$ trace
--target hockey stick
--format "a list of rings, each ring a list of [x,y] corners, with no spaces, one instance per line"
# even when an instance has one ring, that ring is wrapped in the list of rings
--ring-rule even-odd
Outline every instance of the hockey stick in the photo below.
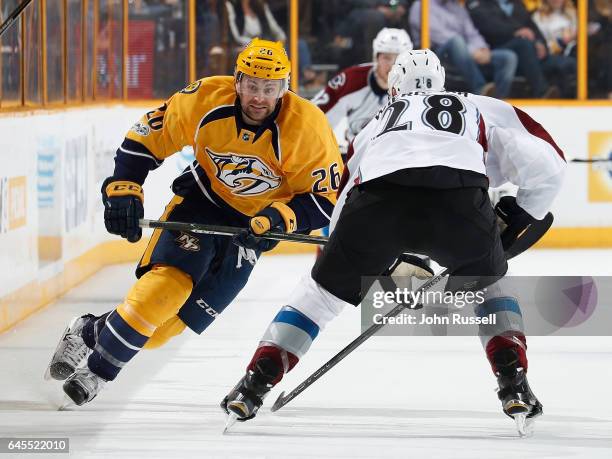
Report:
[[[206,234],[231,236],[239,234],[244,228],[216,225],[167,221],[141,219],[139,223],[142,228],[150,228]],[[323,236],[315,236],[300,234],[268,231],[260,236],[261,238],[282,241],[296,242],[320,245],[324,245],[328,242],[328,238]]]
[[[387,322],[386,318],[398,316],[406,308],[419,309],[419,304],[413,306],[414,300],[410,303],[401,303],[396,306],[384,316],[379,323],[372,325],[359,336],[329,360],[299,385],[286,395],[283,390],[271,408],[272,413],[277,411],[296,397],[373,335],[379,330],[385,326]],[[513,258],[526,250],[532,246],[545,234],[552,224],[554,219],[552,213],[549,212],[543,220],[536,221],[525,230],[506,252],[507,259]],[[418,291],[423,293],[435,286],[449,273],[449,269],[444,269],[443,271],[428,280],[420,287]],[[419,294],[415,294],[412,298],[417,298]]]
[[[32,0],[26,0],[21,3],[11,12],[6,20],[0,26],[0,38],[4,33],[13,23],[19,16],[24,9],[30,4]]]
[[[608,162],[612,162],[612,158],[592,158],[588,159],[578,158],[574,158],[576,159],[571,159],[570,162],[581,163],[589,163]]]
[[[398,316],[404,309],[418,309],[418,305],[413,305],[414,301],[407,304],[403,302],[399,304],[381,318],[380,323],[376,323],[371,326],[328,361],[288,394],[287,396],[283,390],[271,408],[271,412],[275,412],[287,404],[337,364],[378,331],[386,325],[386,318]],[[437,284],[448,275],[449,270],[445,269],[424,283],[418,291],[425,292]],[[417,292],[413,298],[417,297]]]

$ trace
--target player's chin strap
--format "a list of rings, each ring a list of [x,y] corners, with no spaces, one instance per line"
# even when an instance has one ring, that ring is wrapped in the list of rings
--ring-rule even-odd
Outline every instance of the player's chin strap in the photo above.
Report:
[[[429,290],[443,280],[449,273],[448,268],[427,280],[412,297],[412,302],[398,304],[379,321],[371,326],[313,373],[294,389],[286,395],[283,390],[273,405],[271,411],[277,411],[292,400],[327,372],[388,323],[388,318],[395,317],[407,308],[414,309],[422,309],[422,304],[414,304],[414,298],[424,298],[424,292]],[[536,243],[549,229],[553,221],[553,215],[549,212],[544,219],[533,222],[515,241],[506,252],[506,257],[510,259],[525,251]],[[400,263],[399,258],[396,264]]]

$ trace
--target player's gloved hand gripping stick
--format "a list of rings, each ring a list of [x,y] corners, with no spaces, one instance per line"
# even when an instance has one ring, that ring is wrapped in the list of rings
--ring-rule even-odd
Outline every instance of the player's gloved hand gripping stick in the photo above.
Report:
[[[283,203],[274,201],[271,205],[263,209],[249,220],[249,228],[240,230],[232,239],[235,244],[250,249],[262,252],[268,251],[272,249],[278,244],[279,240],[265,238],[259,237],[272,229],[287,234],[293,233],[297,227],[295,213],[290,207]]]
[[[134,182],[109,177],[104,182],[102,186],[102,198],[104,206],[104,219],[106,228],[109,233],[119,235],[131,242],[137,242],[142,237],[142,231],[139,221],[144,217],[144,206],[143,208],[144,195],[141,186]]]
[[[232,236],[238,236],[249,231],[249,229],[229,226],[179,222],[171,221],[164,221],[140,219],[139,223],[141,228],[165,229],[172,231],[180,231],[205,234]],[[271,230],[256,236],[252,235],[253,239],[266,239],[274,241],[284,241],[305,243],[317,245],[323,245],[328,241],[328,237],[299,234],[294,234],[281,231],[273,231]]]

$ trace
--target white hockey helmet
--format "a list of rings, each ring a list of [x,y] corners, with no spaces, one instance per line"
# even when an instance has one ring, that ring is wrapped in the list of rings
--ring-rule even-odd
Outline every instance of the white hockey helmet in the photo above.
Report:
[[[373,62],[376,62],[377,53],[384,53],[399,54],[404,51],[413,49],[413,44],[408,34],[404,29],[390,28],[382,28],[373,41]]]
[[[403,52],[397,57],[388,77],[388,93],[393,96],[393,95],[415,91],[440,91],[444,90],[445,80],[445,70],[436,54],[432,51],[428,49],[423,49],[419,50],[408,50]]]

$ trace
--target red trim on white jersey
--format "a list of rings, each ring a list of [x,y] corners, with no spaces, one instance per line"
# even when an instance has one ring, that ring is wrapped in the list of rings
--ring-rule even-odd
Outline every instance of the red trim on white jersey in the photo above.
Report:
[[[479,116],[479,127],[478,142],[482,147],[485,154],[488,150],[488,144],[486,134],[486,125],[483,117],[481,113]]]
[[[540,138],[550,144],[565,162],[565,157],[563,152],[558,146],[547,131],[537,122],[526,113],[518,108],[513,106],[514,109],[521,123],[530,134]]]
[[[312,101],[325,113],[332,109],[342,98],[367,86],[368,86],[368,75],[374,64],[361,64],[363,65],[353,66],[346,69],[331,78],[323,90],[328,97],[327,100],[322,99],[322,104],[316,103],[321,98],[317,97]]]

